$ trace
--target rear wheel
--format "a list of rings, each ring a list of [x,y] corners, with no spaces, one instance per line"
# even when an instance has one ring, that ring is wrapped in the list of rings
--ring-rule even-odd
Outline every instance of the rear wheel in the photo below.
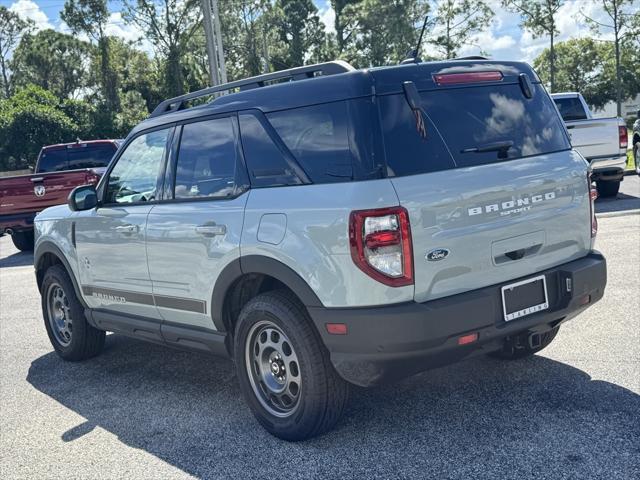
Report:
[[[508,360],[515,360],[531,356],[547,347],[553,340],[556,336],[560,327],[558,326],[540,335],[533,347],[526,336],[522,336],[514,339],[512,338],[506,340],[501,350],[489,353],[489,356],[496,358]]]
[[[61,265],[53,265],[46,270],[41,288],[42,296],[42,307],[45,325],[49,338],[55,350],[63,359],[73,361],[83,360],[95,356],[101,352],[105,339],[105,332],[92,327],[86,320],[83,307],[76,296],[74,287],[66,270]]]
[[[34,235],[33,230],[29,230],[25,231],[19,231],[13,232],[11,236],[14,245],[18,250],[23,251],[29,251],[33,250],[34,246]]]
[[[617,195],[620,187],[620,180],[616,181],[597,181],[596,185],[599,197],[612,197]]]
[[[284,291],[264,293],[253,299],[242,309],[235,330],[235,345],[234,354],[241,390],[255,417],[264,428],[275,436],[285,440],[296,441],[314,437],[332,428],[341,416],[348,399],[348,385],[335,371],[329,359],[329,355],[314,328],[305,309],[295,297]]]

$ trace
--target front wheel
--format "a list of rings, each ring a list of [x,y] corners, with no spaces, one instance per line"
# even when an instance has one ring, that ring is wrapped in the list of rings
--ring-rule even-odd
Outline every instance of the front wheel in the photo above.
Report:
[[[92,327],[86,320],[83,307],[77,297],[71,280],[66,270],[60,265],[53,265],[46,270],[41,288],[42,300],[42,308],[46,330],[52,345],[58,354],[65,360],[76,361],[87,359],[101,353],[105,340],[105,332]]]
[[[251,300],[241,311],[235,330],[234,357],[241,389],[245,398],[258,422],[273,435],[284,440],[295,441],[311,438],[331,429],[340,418],[348,399],[348,385],[335,371],[329,359],[329,355],[315,330],[305,309],[295,297],[284,291],[264,293]]]
[[[16,231],[11,234],[13,244],[18,250],[23,251],[29,251],[33,250],[34,246],[34,234],[33,230],[28,230],[26,231]]]
[[[598,195],[600,197],[613,197],[617,195],[620,187],[620,180],[616,181],[597,181],[596,184]]]

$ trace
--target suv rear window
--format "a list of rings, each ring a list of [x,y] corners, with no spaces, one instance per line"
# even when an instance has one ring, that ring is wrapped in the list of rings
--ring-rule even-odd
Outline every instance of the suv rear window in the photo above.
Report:
[[[426,114],[426,139],[416,131],[416,122],[403,95],[393,95],[380,100],[389,174],[394,175],[405,175],[431,172],[455,167],[468,167],[565,150],[570,148],[561,120],[549,96],[539,84],[534,84],[534,96],[530,99],[525,98],[518,84],[455,88],[421,92],[422,106]],[[508,142],[512,145],[503,151],[472,151]]]
[[[584,107],[578,97],[574,97],[572,98],[555,98],[554,101],[562,117],[565,121],[582,120],[588,119]]]

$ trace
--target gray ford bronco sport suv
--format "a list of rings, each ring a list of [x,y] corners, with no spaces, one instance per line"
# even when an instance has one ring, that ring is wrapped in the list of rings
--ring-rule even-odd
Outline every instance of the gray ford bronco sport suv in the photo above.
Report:
[[[325,432],[337,422],[347,402],[349,384],[367,387],[480,354],[515,360],[538,352],[552,341],[561,325],[603,297],[606,280],[605,259],[593,247],[596,227],[588,165],[571,147],[561,118],[535,72],[525,63],[478,60],[456,60],[357,70],[342,61],[302,67],[227,84],[165,101],[129,135],[96,188],[83,185],[72,192],[67,205],[49,208],[36,217],[35,267],[46,329],[55,350],[66,360],[84,360],[101,352],[107,330],[175,347],[228,355],[234,359],[241,390],[258,421],[274,436],[297,441]],[[215,96],[209,103],[192,106],[202,96]]]

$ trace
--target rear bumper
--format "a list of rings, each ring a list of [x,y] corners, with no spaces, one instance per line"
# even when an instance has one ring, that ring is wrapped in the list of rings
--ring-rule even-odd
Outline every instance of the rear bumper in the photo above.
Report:
[[[505,323],[503,317],[500,284],[420,304],[413,302],[382,307],[344,309],[340,308],[309,307],[309,312],[331,356],[331,360],[338,373],[346,380],[359,386],[369,386],[406,377],[419,372],[451,363],[475,355],[500,349],[505,338],[525,332],[542,333],[575,316],[603,297],[606,280],[606,261],[600,253],[594,251],[584,258],[538,273],[546,275],[550,309]],[[329,335],[326,329],[326,323],[345,323],[349,332],[345,335]],[[478,333],[478,341],[459,347],[458,337],[471,333]],[[571,279],[571,291],[567,291],[567,279]],[[583,303],[588,296],[588,303]]]
[[[626,154],[612,157],[596,158],[589,159],[592,172],[592,179],[599,181],[618,181],[622,179],[625,171],[627,159]]]
[[[5,215],[0,215],[0,233],[4,233],[8,230],[20,231],[25,230],[29,230],[33,229],[33,224],[36,213],[34,212],[28,212],[30,213],[25,213]]]

